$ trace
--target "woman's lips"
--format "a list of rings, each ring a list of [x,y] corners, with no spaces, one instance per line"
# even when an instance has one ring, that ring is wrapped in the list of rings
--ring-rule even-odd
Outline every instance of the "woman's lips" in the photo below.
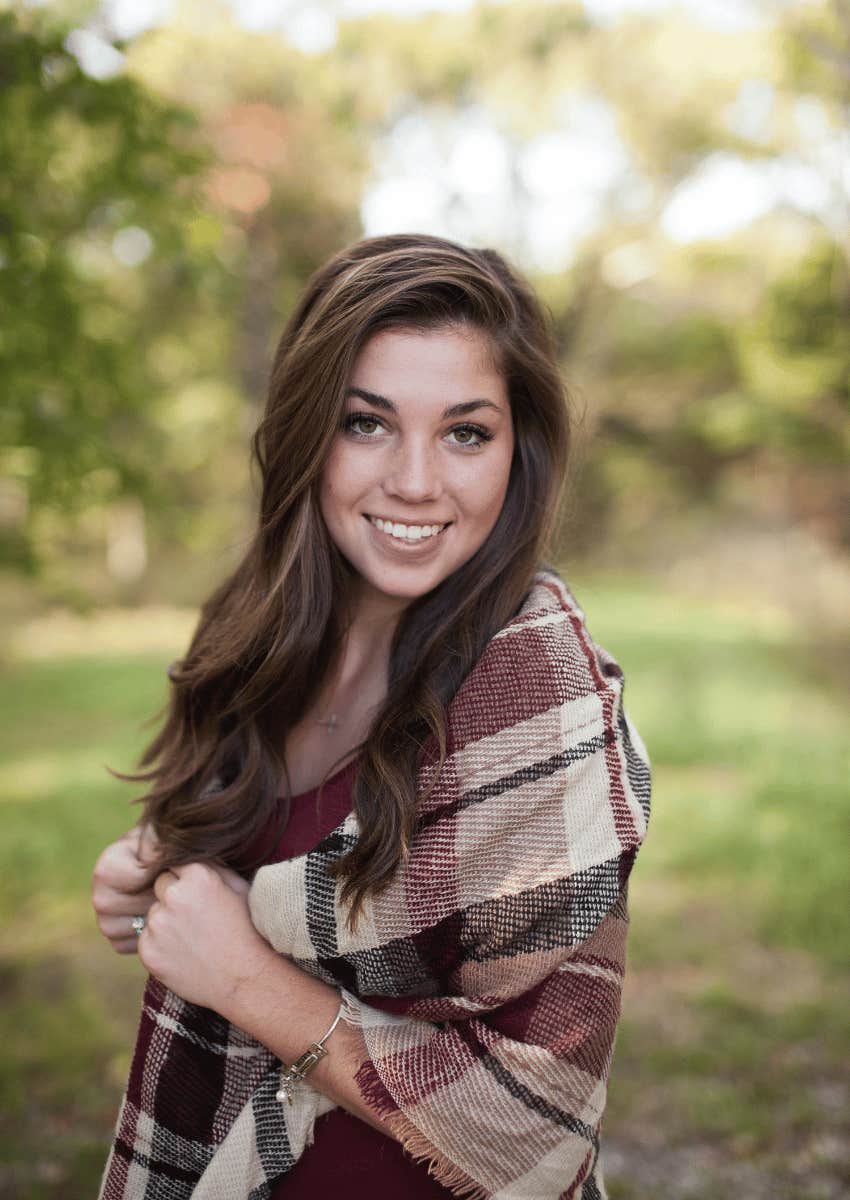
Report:
[[[423,556],[434,549],[451,526],[451,522],[445,524],[439,533],[423,538],[409,540],[395,537],[391,534],[378,529],[367,513],[363,515],[378,546],[387,549],[392,549],[405,556],[412,555]]]

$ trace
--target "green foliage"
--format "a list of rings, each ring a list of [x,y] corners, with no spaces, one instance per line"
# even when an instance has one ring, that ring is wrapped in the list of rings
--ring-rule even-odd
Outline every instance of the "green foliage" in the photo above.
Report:
[[[344,93],[311,85],[309,61],[278,43],[211,23],[192,38],[149,39],[160,76],[155,87],[135,68],[103,81],[85,75],[63,41],[70,19],[31,14],[3,15],[0,68],[9,82],[0,97],[0,149],[8,166],[0,207],[1,296],[12,315],[0,336],[0,378],[9,401],[0,418],[0,453],[4,476],[1,562],[38,573],[47,593],[78,604],[123,585],[103,549],[124,537],[127,510],[138,562],[152,544],[163,572],[171,553],[197,556],[198,593],[218,570],[221,548],[241,539],[249,497],[248,440],[279,326],[308,275],[334,249],[357,234],[355,177],[363,156]],[[144,582],[132,566],[121,596],[137,595]],[[210,62],[226,66],[211,79]]]
[[[773,282],[766,292],[763,303],[750,321],[740,323],[737,332],[740,386],[751,401],[753,441],[775,448],[784,458],[825,463],[847,463],[850,449],[850,268],[837,246],[824,240],[815,243],[800,262]]]
[[[850,415],[850,265],[835,244],[822,241],[814,245],[793,270],[780,277],[768,290],[762,312],[753,324],[752,337],[770,346],[774,362],[770,384],[781,375],[785,382],[777,402],[815,414],[819,405],[831,402],[839,403],[845,416]]]
[[[717,500],[723,491],[726,470],[743,460],[782,462],[789,474],[807,463],[836,468],[850,458],[850,424],[848,420],[850,377],[850,278],[847,261],[836,243],[818,237],[788,266],[753,289],[754,256],[745,252],[709,258],[695,252],[682,257],[695,289],[703,284],[709,296],[702,305],[682,304],[656,296],[624,296],[611,289],[599,294],[600,320],[604,303],[611,345],[598,386],[605,398],[600,420],[602,437],[591,447],[589,471],[604,472],[630,445],[648,462],[671,473],[678,494],[692,500]],[[752,303],[731,307],[725,300],[736,283],[742,293],[754,292]],[[823,476],[835,510],[841,507],[841,481]],[[633,505],[634,488],[621,489]],[[711,302],[711,288],[720,294],[721,302]]]
[[[37,535],[43,514],[61,512],[65,517],[125,495],[142,496],[151,507],[175,501],[173,481],[150,470],[163,454],[163,432],[150,417],[158,393],[156,373],[145,352],[153,324],[169,324],[176,333],[213,267],[210,257],[194,248],[188,232],[198,198],[194,181],[207,159],[196,137],[197,122],[187,110],[158,99],[126,75],[99,81],[85,75],[57,32],[34,21],[26,30],[13,13],[0,13],[0,156],[4,164],[0,198],[0,302],[10,315],[0,334],[0,372],[4,395],[0,423],[4,473],[23,501],[26,516],[4,547],[5,557],[33,569],[39,558]]]

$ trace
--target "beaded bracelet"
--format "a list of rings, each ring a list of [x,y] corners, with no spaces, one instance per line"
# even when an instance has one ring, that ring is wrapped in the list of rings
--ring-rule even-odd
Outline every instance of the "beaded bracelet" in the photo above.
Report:
[[[307,1050],[293,1063],[281,1072],[281,1086],[275,1097],[278,1101],[287,1100],[290,1105],[294,1102],[292,1094],[296,1084],[304,1080],[307,1075],[327,1053],[324,1044],[333,1032],[342,1016],[345,1002],[341,1002],[339,1009],[333,1022],[323,1037],[317,1042],[313,1042]]]

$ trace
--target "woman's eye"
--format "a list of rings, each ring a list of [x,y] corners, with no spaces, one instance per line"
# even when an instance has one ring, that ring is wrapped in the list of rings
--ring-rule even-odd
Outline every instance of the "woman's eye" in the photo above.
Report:
[[[371,436],[374,432],[380,428],[380,422],[374,417],[367,414],[359,414],[355,413],[350,415],[347,419],[344,427],[349,430],[362,437]]]
[[[451,432],[457,440],[457,444],[469,447],[479,447],[492,438],[492,434],[480,427],[469,425],[455,427]]]

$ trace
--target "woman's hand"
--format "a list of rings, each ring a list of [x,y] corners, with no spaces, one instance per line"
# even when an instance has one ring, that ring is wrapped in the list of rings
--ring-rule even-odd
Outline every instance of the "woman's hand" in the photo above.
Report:
[[[242,984],[255,978],[278,956],[252,924],[248,904],[249,884],[232,870],[201,863],[190,863],[163,872],[154,883],[155,902],[148,912],[145,926],[138,940],[138,955],[148,971],[183,999],[223,1013]]]
[[[155,847],[155,839],[147,826],[136,826],[102,852],[95,865],[92,880],[92,901],[99,929],[119,954],[136,953],[138,939],[131,926],[133,916],[146,914],[156,899],[152,888],[136,894],[132,891],[143,882],[147,864],[152,860]]]

